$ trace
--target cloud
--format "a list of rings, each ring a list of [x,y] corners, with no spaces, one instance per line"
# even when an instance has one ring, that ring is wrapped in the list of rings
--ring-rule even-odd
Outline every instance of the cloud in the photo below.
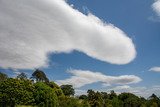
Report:
[[[85,90],[75,89],[75,95],[78,96],[83,95],[87,95],[87,90]]]
[[[67,71],[67,72],[73,75],[69,78],[64,80],[59,80],[55,81],[60,85],[65,84],[70,84],[74,86],[75,88],[79,88],[86,85],[98,82],[101,82],[103,87],[105,82],[105,84],[130,84],[137,83],[141,81],[141,78],[138,77],[134,75],[130,75],[114,76],[108,76],[103,74],[99,72],[95,72],[82,70],[71,70],[73,69]]]
[[[68,53],[74,50],[82,52],[91,57],[99,60],[114,64],[126,64],[130,62],[135,58],[136,54],[135,46],[132,41],[123,31],[111,24],[102,22],[99,18],[91,14],[85,15],[78,11],[74,9],[63,0],[1,0],[0,3],[0,65],[1,68],[26,69],[30,69],[42,67],[47,67],[49,62],[48,55],[56,53]]]
[[[153,67],[149,69],[149,71],[160,72],[160,67]]]
[[[160,0],[155,0],[155,1],[152,5],[153,10],[154,10],[159,17],[160,17]]]
[[[146,87],[132,87],[128,85],[120,85],[122,86],[118,86],[108,89],[109,90],[113,90],[117,92],[118,93],[128,92],[136,94],[140,93],[142,91],[146,90]]]

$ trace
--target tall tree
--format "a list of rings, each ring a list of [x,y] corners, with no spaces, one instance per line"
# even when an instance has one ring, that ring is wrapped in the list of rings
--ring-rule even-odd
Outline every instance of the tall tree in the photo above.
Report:
[[[38,69],[36,69],[33,73],[31,78],[37,79],[35,80],[38,82],[49,82],[49,80],[44,72]]]
[[[147,106],[154,107],[160,107],[160,99],[154,94],[153,94],[148,98],[147,105]]]

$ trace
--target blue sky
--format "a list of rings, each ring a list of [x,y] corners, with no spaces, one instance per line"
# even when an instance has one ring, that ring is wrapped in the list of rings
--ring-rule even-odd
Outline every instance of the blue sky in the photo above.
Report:
[[[113,89],[117,92],[121,92],[126,91],[132,92],[138,95],[147,97],[149,94],[156,93],[156,94],[160,93],[160,57],[160,41],[160,13],[154,9],[153,3],[157,2],[154,0],[131,0],[133,1],[125,0],[118,1],[116,0],[80,0],[68,0],[68,5],[72,5],[73,9],[77,9],[81,13],[82,13],[87,17],[88,13],[93,15],[101,20],[108,25],[108,23],[112,24],[123,31],[133,42],[137,53],[135,58],[130,58],[128,62],[122,65],[123,62],[113,62],[107,59],[102,59],[101,57],[92,55],[85,50],[77,48],[73,49],[65,50],[65,43],[63,46],[63,51],[56,50],[47,54],[48,63],[47,67],[40,66],[35,64],[35,66],[31,66],[31,65],[27,68],[21,66],[9,65],[8,63],[5,65],[1,64],[1,71],[11,76],[15,76],[18,72],[26,72],[29,76],[33,72],[34,68],[39,68],[43,70],[49,78],[51,80],[56,82],[60,84],[64,83],[79,84],[78,81],[82,81],[80,80],[85,78],[83,73],[89,73],[86,75],[92,75],[92,73],[98,77],[96,82],[94,79],[91,83],[86,84],[82,82],[84,84],[81,86],[75,86],[76,92],[79,94],[85,93],[87,89],[91,88],[95,90],[102,91],[109,91]],[[112,76],[116,77],[126,75],[133,75],[136,77],[131,78],[132,83],[129,83],[130,79],[126,80],[126,83],[122,82],[123,83],[113,82],[114,80],[108,80],[112,82],[108,83],[103,80],[99,79],[99,77]],[[73,17],[70,24],[72,27],[72,20],[77,17]],[[129,54],[132,53],[132,49],[131,51],[127,51]],[[15,59],[16,61],[16,57],[11,57],[11,59]],[[92,44],[92,45],[96,43],[96,39]],[[45,44],[41,47],[45,49]],[[0,57],[2,61],[7,61]],[[50,32],[55,35],[58,33]],[[66,42],[62,38],[62,42]],[[102,47],[98,47],[98,48],[106,49]],[[121,78],[116,81],[121,81]],[[74,80],[73,74],[76,78]],[[18,61],[15,62],[19,65]],[[84,22],[81,20],[78,22]],[[26,25],[24,22],[22,25]],[[42,49],[38,47],[40,51]],[[83,74],[79,74],[80,71]],[[21,40],[20,38],[16,40]],[[93,78],[91,76],[91,81]],[[2,22],[1,18],[0,22]],[[103,46],[108,44],[104,44]],[[108,50],[111,51],[112,49]],[[9,52],[12,53],[12,51]]]

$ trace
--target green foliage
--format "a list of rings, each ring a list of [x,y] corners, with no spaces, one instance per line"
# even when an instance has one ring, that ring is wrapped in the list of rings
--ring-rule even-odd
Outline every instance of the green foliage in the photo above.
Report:
[[[86,100],[82,100],[81,103],[81,107],[91,107],[88,101]]]
[[[80,100],[76,98],[67,96],[64,96],[60,98],[59,101],[59,107],[83,107]]]
[[[46,76],[44,72],[38,69],[37,69],[33,72],[32,77],[34,80],[35,78],[37,82],[49,82],[49,80]]]
[[[10,78],[4,81],[0,82],[0,104],[3,105],[7,105],[12,106],[17,104],[22,105],[26,105],[33,104],[34,100],[33,95],[33,93],[35,89],[31,82],[32,81],[26,80],[21,80]]]
[[[109,99],[111,99],[111,100],[116,97],[117,97],[116,92],[115,94],[114,90],[111,90],[109,95]]]
[[[87,91],[88,95],[88,100],[91,107],[101,107],[103,104],[103,100],[101,95],[102,94],[98,92],[94,92],[93,90],[89,90]]]
[[[115,107],[123,107],[123,102],[122,101],[117,98],[119,97],[114,97],[112,100],[112,106]]]
[[[72,85],[62,85],[60,86],[65,96],[73,96],[75,93],[74,89]]]
[[[131,93],[122,93],[118,95],[112,90],[110,93],[102,92],[96,92],[92,90],[91,89],[87,91],[88,95],[81,95],[78,97],[74,97],[75,92],[72,85],[63,85],[59,87],[56,83],[52,82],[49,82],[48,78],[46,76],[43,71],[37,70],[31,75],[36,79],[37,82],[35,83],[31,80],[27,79],[27,78],[26,74],[22,73],[18,75],[16,79],[12,78],[8,78],[7,74],[0,73],[0,107],[160,107],[160,99],[154,94],[152,94],[148,99],[142,98],[144,97],[139,97]]]
[[[84,100],[88,99],[87,95],[81,95],[80,94],[79,99],[83,99]]]
[[[3,81],[7,79],[9,77],[5,74],[0,72],[0,81]]]
[[[152,94],[148,99],[147,103],[147,107],[160,107],[160,99],[154,94]]]
[[[104,99],[104,107],[113,107],[112,104],[112,100],[108,99]]]
[[[108,99],[109,97],[108,93],[106,92],[101,92],[101,95],[103,99]]]
[[[123,106],[126,107],[133,107],[131,106],[136,107],[140,107],[142,104],[140,98],[135,95],[131,93],[122,93],[118,96],[119,98],[119,99],[123,101]]]
[[[50,87],[44,83],[42,82],[38,82],[34,84],[36,90],[34,92],[34,96],[36,105],[38,105],[40,107],[45,107],[43,106],[50,107],[57,107],[58,103],[58,98],[54,90]]]
[[[46,84],[52,88],[60,89],[60,88],[57,84],[52,81],[50,82],[49,82]]]
[[[47,85],[51,87],[55,92],[58,97],[63,96],[64,96],[62,89],[55,83],[52,81],[50,82],[48,82]]]
[[[22,79],[27,79],[27,75],[26,74],[22,72],[23,73],[21,73],[16,77],[19,79],[24,80]]]

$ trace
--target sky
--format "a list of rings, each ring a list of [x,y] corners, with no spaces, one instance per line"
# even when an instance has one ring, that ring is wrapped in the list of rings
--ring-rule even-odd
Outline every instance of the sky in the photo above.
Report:
[[[0,71],[7,74],[11,77],[16,77],[20,72],[24,72],[30,77],[34,70],[38,68],[44,71],[49,79],[60,85],[65,84],[70,84],[74,86],[77,95],[82,94],[86,94],[87,89],[92,89],[96,91],[101,91],[110,92],[111,89],[118,93],[125,92],[131,92],[139,96],[148,97],[153,93],[154,93],[160,96],[160,49],[160,0],[145,0],[141,1],[137,0],[130,1],[126,0],[116,1],[118,0],[66,0],[68,1],[60,0],[0,0]]]

